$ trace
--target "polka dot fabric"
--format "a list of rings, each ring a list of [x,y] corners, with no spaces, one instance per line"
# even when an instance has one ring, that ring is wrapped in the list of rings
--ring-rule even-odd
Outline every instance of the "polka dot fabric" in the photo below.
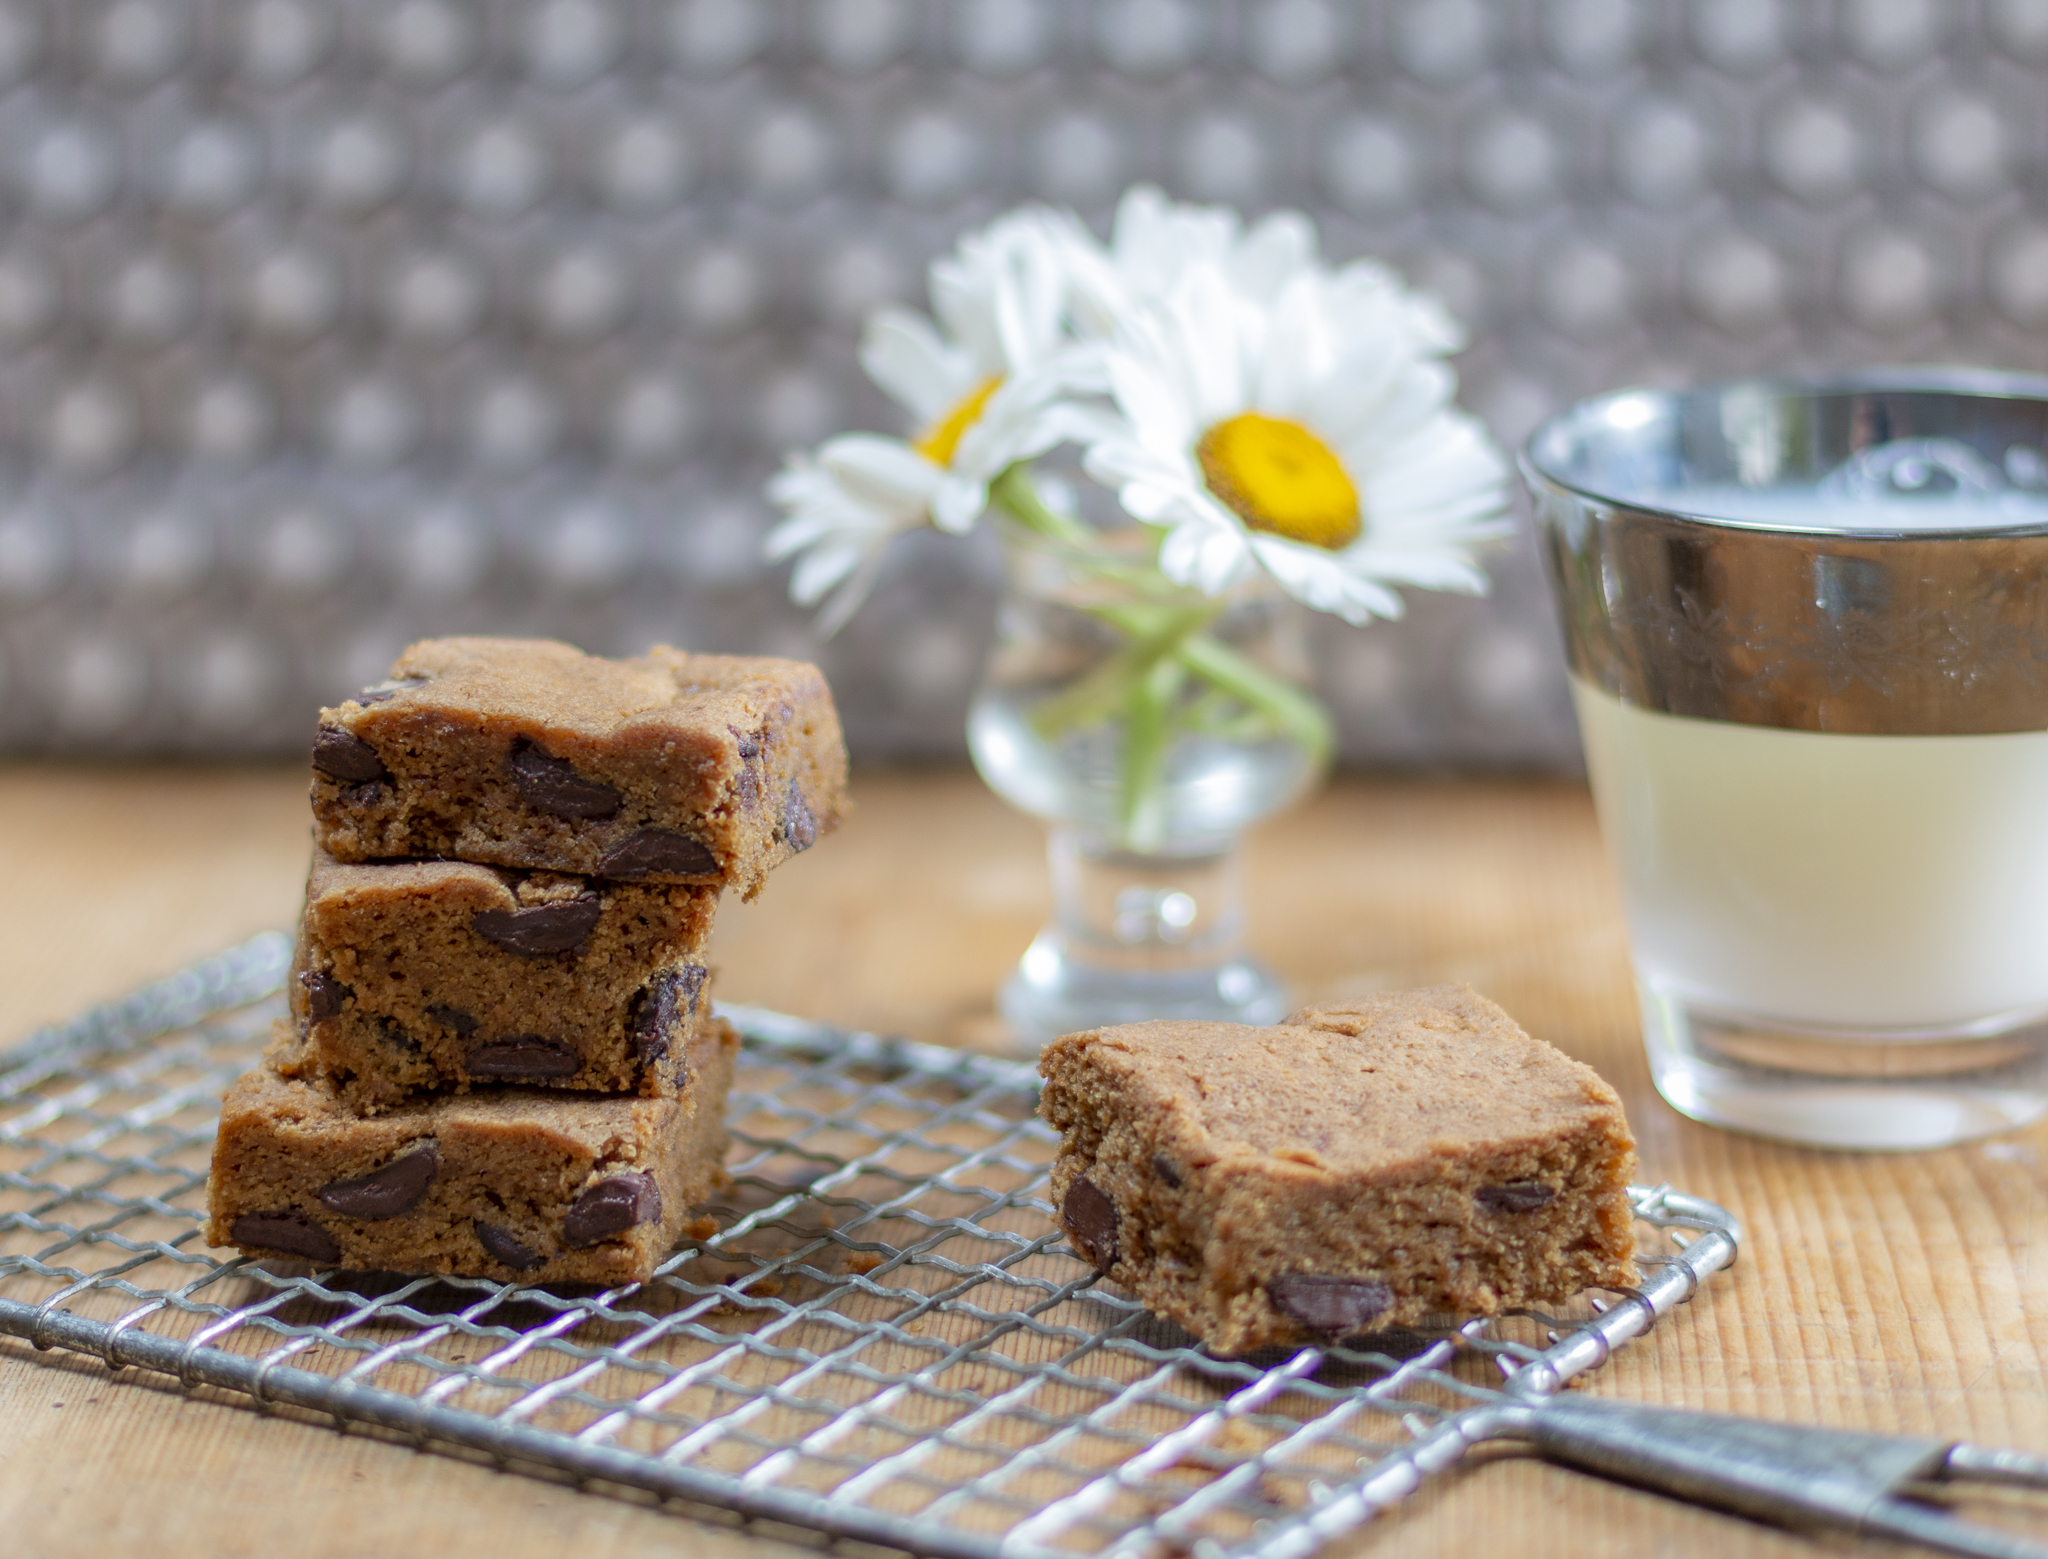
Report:
[[[1509,442],[1577,395],[1617,384],[1920,359],[2048,369],[2048,5],[2039,0],[1843,0],[1826,8],[1763,0],[623,0],[0,0],[0,747],[16,750],[274,752],[299,746],[308,717],[424,633],[553,633],[612,654],[655,640],[821,658],[865,757],[956,753],[996,579],[980,547],[909,547],[878,587],[884,603],[821,646],[757,553],[770,518],[758,490],[785,450],[842,429],[892,426],[854,356],[863,312],[919,293],[923,265],[961,230],[1027,198],[1067,202],[1100,226],[1125,183],[1150,178],[1178,197],[1310,210],[1334,255],[1384,254],[1468,318],[1477,344],[1460,360],[1466,399]],[[1572,767],[1578,760],[1540,573],[1526,544],[1498,557],[1491,600],[1421,599],[1397,631],[1314,626],[1348,755],[1390,763]]]

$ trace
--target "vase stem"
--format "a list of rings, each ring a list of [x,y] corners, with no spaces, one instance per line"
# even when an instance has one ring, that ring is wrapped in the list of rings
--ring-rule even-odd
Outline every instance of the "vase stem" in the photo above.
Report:
[[[1052,828],[1048,846],[1056,910],[1002,990],[1001,1011],[1019,1039],[1035,1047],[1065,1032],[1156,1018],[1206,1019],[1246,1023],[1274,1023],[1286,1012],[1285,994],[1275,976],[1245,952],[1239,854],[1236,845],[1201,855],[1144,854],[1124,849],[1068,826]]]

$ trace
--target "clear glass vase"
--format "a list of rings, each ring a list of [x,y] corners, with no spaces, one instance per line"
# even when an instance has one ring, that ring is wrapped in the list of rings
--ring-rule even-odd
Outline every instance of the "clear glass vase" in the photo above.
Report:
[[[1152,537],[1136,529],[1076,543],[1005,529],[1007,580],[994,648],[969,715],[968,740],[978,771],[999,796],[1047,822],[1056,910],[1002,989],[998,1005],[1016,1040],[1032,1047],[1068,1031],[1150,1018],[1187,1017],[1267,1024],[1285,1015],[1286,997],[1277,977],[1246,953],[1238,858],[1243,829],[1297,800],[1320,776],[1329,758],[1329,723],[1305,687],[1309,673],[1300,607],[1262,581],[1215,599],[1165,582],[1152,563]]]

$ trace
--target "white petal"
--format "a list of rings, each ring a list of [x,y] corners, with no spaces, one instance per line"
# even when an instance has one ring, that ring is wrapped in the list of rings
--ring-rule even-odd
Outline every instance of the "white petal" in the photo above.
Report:
[[[931,509],[933,523],[940,529],[951,534],[964,534],[971,530],[988,506],[988,490],[986,482],[964,479],[956,474],[949,474],[940,484],[933,498]]]
[[[1188,397],[1192,405],[1197,432],[1245,409],[1250,402],[1244,369],[1247,356],[1257,353],[1257,317],[1242,304],[1218,269],[1205,264],[1192,267],[1169,300],[1189,381]]]
[[[844,544],[817,547],[800,558],[792,574],[791,595],[800,605],[811,605],[858,568],[866,555],[862,549]]]
[[[1121,200],[1113,227],[1111,248],[1118,268],[1137,302],[1167,291],[1190,262],[1226,263],[1237,241],[1240,225],[1235,213],[1223,207],[1175,206],[1156,187],[1141,185],[1131,188]]]
[[[979,384],[970,356],[944,340],[929,320],[907,309],[887,305],[871,314],[859,355],[862,365],[873,381],[905,407],[920,426],[937,421]]]
[[[1164,330],[1164,323],[1153,314],[1135,323],[1132,330],[1120,333],[1118,345],[1107,355],[1106,367],[1113,400],[1143,441],[1156,448],[1179,450],[1191,448],[1199,434],[1188,374],[1166,342],[1149,339]]]
[[[1345,567],[1339,555],[1272,536],[1254,534],[1250,543],[1260,562],[1290,595],[1316,610],[1331,612],[1355,624],[1373,617],[1398,618],[1404,613],[1400,597],[1374,580]]]
[[[1160,546],[1160,570],[1169,580],[1196,588],[1209,595],[1219,595],[1243,575],[1253,558],[1243,531],[1234,526],[1195,521],[1172,528]]]
[[[819,449],[819,463],[853,496],[896,514],[910,515],[923,510],[945,473],[903,442],[869,434],[850,434],[830,440]]]
[[[1314,225],[1302,212],[1280,211],[1263,218],[1245,235],[1232,261],[1233,278],[1246,291],[1261,298],[1273,296],[1289,278],[1316,263],[1317,243]]]

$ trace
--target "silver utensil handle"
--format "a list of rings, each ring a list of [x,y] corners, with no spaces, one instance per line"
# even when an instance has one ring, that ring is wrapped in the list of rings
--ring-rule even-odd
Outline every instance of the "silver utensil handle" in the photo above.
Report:
[[[2011,1533],[1974,1525],[1899,1495],[1909,1486],[1961,1480],[2048,1487],[2048,1463],[2025,1453],[1961,1446],[1941,1439],[1838,1430],[1575,1397],[1552,1399],[1517,1417],[1507,1435],[1527,1440],[1546,1459],[1698,1503],[1800,1530],[1831,1529],[1897,1538],[1955,1554],[1992,1559],[2048,1559],[2048,1547]]]

